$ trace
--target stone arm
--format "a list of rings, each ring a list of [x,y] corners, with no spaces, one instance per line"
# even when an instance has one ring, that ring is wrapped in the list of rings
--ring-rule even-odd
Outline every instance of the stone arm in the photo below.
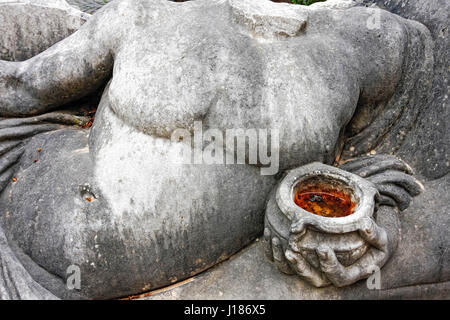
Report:
[[[126,23],[121,23],[122,16],[118,9],[118,5],[111,3],[90,18],[78,31],[31,59],[21,62],[14,62],[0,61],[0,116],[6,117],[29,116],[45,112],[67,103],[78,99],[96,90],[111,76],[115,49],[119,43],[119,33],[116,29],[120,27],[124,32]]]

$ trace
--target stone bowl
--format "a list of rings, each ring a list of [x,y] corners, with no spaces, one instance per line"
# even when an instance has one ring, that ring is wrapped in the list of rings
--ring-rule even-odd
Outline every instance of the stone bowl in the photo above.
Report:
[[[369,244],[365,242],[358,232],[364,225],[365,220],[373,217],[375,209],[375,198],[379,192],[372,183],[356,175],[337,168],[319,163],[313,163],[289,171],[277,186],[271,195],[266,208],[265,224],[271,235],[278,237],[285,249],[290,249],[301,254],[313,267],[319,268],[319,261],[315,250],[321,245],[327,245],[335,252],[338,259],[344,266],[349,266],[359,259],[369,249]],[[293,199],[298,192],[309,188],[324,190],[328,192],[336,192],[346,196],[352,202],[351,214],[342,217],[322,216],[308,211],[299,206]],[[305,232],[300,234],[292,233],[291,228],[293,224],[304,224]]]

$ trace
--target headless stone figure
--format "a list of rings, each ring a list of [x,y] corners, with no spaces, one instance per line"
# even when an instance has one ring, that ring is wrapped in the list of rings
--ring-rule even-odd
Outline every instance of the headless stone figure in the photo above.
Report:
[[[268,195],[283,171],[315,161],[336,164],[378,148],[387,152],[396,147],[394,137],[404,121],[401,117],[404,97],[415,95],[405,78],[418,79],[430,69],[428,31],[423,26],[378,9],[359,7],[296,6],[262,1],[206,0],[178,3],[161,0],[117,0],[104,7],[75,33],[36,56],[23,62],[0,61],[0,115],[9,118],[3,126],[8,129],[7,168],[15,168],[3,174],[5,183],[0,203],[5,240],[18,258],[35,280],[61,298],[69,295],[64,282],[70,265],[80,266],[82,285],[77,295],[92,298],[114,298],[159,288],[195,275],[236,253],[262,233],[265,202]],[[231,128],[279,130],[279,175],[261,175],[260,164],[193,164],[179,163],[181,142],[170,139],[178,128],[192,133],[199,121],[203,130],[218,129],[222,132]],[[405,182],[402,187],[383,194],[381,204],[404,208],[421,187],[410,175],[410,169],[399,160],[382,156],[379,161],[363,158],[349,165],[348,170],[369,167],[366,177],[388,170],[394,173],[377,179],[379,185],[392,185],[392,179]],[[49,125],[49,112],[92,93],[107,82],[92,128],[88,130],[60,127],[30,128],[25,120],[42,114],[38,125]],[[374,225],[367,232],[375,231],[373,242],[385,250],[376,263],[382,266],[396,249],[399,224]],[[334,277],[336,286],[348,285],[368,275],[362,270]],[[381,22],[379,28],[367,24],[375,17]],[[26,137],[28,142],[17,147],[12,142]],[[325,271],[332,276],[343,271],[330,268]],[[37,295],[49,294],[45,288],[39,287]],[[396,212],[392,208],[390,220],[396,221]],[[2,251],[2,262],[12,255]],[[406,75],[407,69],[415,63],[415,69]],[[12,286],[5,281],[5,293]],[[27,283],[40,286],[29,278]]]

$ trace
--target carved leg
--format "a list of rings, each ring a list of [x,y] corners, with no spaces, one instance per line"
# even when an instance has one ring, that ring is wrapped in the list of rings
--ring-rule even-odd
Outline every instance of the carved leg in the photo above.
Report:
[[[38,134],[63,128],[62,124],[78,124],[83,125],[88,119],[84,117],[79,117],[63,113],[50,113],[39,116],[30,118],[6,119],[0,120],[0,192],[4,190],[9,184],[17,181],[16,174],[17,165],[20,161],[21,157],[25,150],[27,141],[32,137]],[[11,249],[3,229],[3,225],[0,225],[0,300],[19,299],[56,299],[58,298],[35,281],[16,256],[15,252]]]

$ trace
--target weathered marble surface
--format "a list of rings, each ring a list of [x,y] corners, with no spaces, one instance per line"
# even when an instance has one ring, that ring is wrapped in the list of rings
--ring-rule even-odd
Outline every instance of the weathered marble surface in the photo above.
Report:
[[[32,279],[19,288],[24,295],[5,294],[8,298],[27,297],[29,282],[38,288],[35,296],[48,294],[47,290],[59,297],[71,297],[64,284],[67,266],[73,263],[80,264],[84,281],[81,294],[85,297],[108,298],[137,293],[170,284],[202,271],[237,252],[261,233],[265,197],[275,182],[274,177],[261,177],[256,167],[171,167],[172,147],[165,137],[176,127],[191,128],[193,119],[200,115],[207,127],[269,127],[274,123],[285,129],[282,144],[281,170],[314,161],[332,163],[340,152],[342,128],[351,120],[351,129],[343,135],[349,139],[369,122],[363,107],[385,107],[404,115],[401,124],[415,129],[422,96],[428,92],[429,72],[434,60],[429,54],[431,37],[423,26],[381,11],[382,29],[367,32],[366,22],[376,10],[361,8],[309,11],[307,28],[291,39],[254,37],[248,27],[237,24],[226,1],[198,1],[176,5],[166,1],[115,1],[107,6],[72,36],[20,66],[29,71],[22,80],[30,87],[44,89],[37,97],[4,95],[2,115],[16,116],[44,112],[93,91],[110,79],[110,72],[114,64],[113,80],[107,88],[92,130],[65,129],[37,135],[29,141],[18,165],[17,183],[9,185],[2,195],[0,208],[5,229],[15,256],[14,268],[24,266]],[[387,284],[394,287],[423,283],[448,281],[448,200],[437,195],[449,184],[445,178],[428,182],[425,203],[438,200],[436,209],[424,211],[416,202],[416,211],[408,211],[401,231],[407,236],[394,259],[404,267]],[[282,278],[266,268],[270,262],[244,257],[241,263],[249,270],[262,270],[269,283],[275,281],[282,289],[269,293],[280,298],[294,297],[328,297],[322,291],[284,290]],[[236,264],[236,271],[216,283],[224,288],[241,288],[235,281],[251,286],[262,275],[257,271],[251,276]],[[355,156],[373,149],[394,151],[398,149],[394,135],[382,135],[386,140],[373,145],[348,145],[347,155]],[[398,89],[397,101],[409,96],[410,105],[400,109],[391,95]],[[360,291],[350,288],[333,296],[361,297]],[[87,188],[94,201],[86,202],[79,186]],[[417,168],[421,173],[427,170],[428,162],[415,161]],[[1,263],[14,255],[2,250]],[[374,128],[387,129],[391,118]],[[2,63],[0,71],[8,71],[13,65]],[[171,110],[166,114],[159,112],[161,105]],[[269,16],[274,22],[269,29],[277,26],[279,19]],[[305,14],[298,14],[298,22],[305,18]]]
[[[0,60],[18,61],[22,61],[38,54],[59,41],[65,38],[80,28],[83,23],[88,19],[88,15],[69,6],[65,1],[55,0],[51,1],[21,0],[0,0]]]
[[[434,45],[434,67],[431,87],[426,98],[420,102],[421,108],[410,134],[405,137],[404,141],[396,153],[401,156],[421,173],[429,179],[436,179],[447,175],[450,171],[450,130],[449,126],[450,110],[448,97],[450,90],[449,77],[450,71],[448,67],[450,58],[449,23],[450,19],[449,0],[429,0],[425,1],[401,0],[365,0],[366,3],[376,3],[381,7],[405,18],[421,22],[430,30]]]

